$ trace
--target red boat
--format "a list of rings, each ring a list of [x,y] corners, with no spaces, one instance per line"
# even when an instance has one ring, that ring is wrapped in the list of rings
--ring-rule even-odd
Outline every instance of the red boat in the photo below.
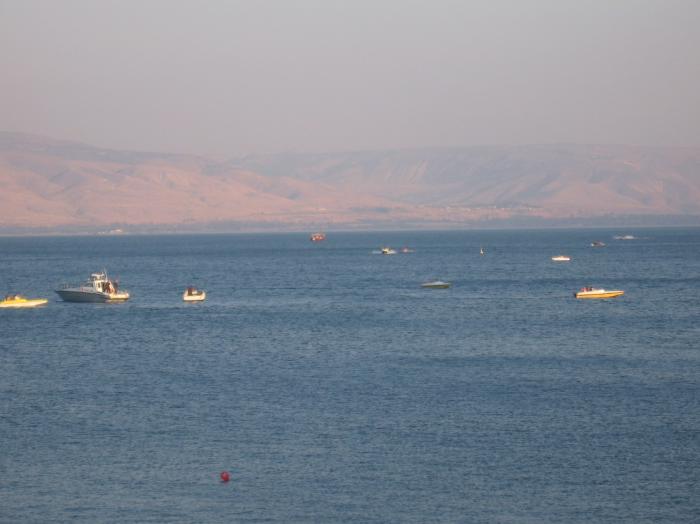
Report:
[[[326,235],[324,233],[318,232],[316,233],[311,234],[310,239],[311,241],[316,242],[322,241],[326,239]]]

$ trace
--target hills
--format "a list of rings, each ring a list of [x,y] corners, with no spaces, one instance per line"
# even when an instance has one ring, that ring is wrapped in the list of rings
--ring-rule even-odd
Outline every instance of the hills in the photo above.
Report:
[[[583,220],[614,221],[633,216],[664,221],[667,216],[681,217],[684,222],[700,223],[700,148],[587,145],[492,146],[314,154],[282,154],[250,156],[223,162],[191,155],[120,151],[17,133],[0,133],[0,231],[91,231],[117,227],[129,230],[304,230],[320,228],[351,228],[454,227],[539,221],[575,224]]]

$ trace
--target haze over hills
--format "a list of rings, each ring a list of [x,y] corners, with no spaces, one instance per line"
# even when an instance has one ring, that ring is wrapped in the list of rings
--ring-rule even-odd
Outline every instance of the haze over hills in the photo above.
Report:
[[[512,221],[535,219],[550,221],[602,217],[611,222],[623,216],[679,216],[700,223],[700,148],[585,145],[492,146],[314,154],[280,154],[246,157],[224,162],[188,155],[119,151],[16,133],[0,133],[0,227],[3,231],[48,230],[94,231],[101,228],[195,230],[297,229],[336,228],[475,226],[499,220]]]

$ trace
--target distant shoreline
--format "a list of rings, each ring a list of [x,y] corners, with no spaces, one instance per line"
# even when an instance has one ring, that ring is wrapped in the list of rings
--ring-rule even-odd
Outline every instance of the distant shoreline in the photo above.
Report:
[[[308,235],[311,231],[322,230],[327,233],[362,233],[383,232],[392,233],[467,231],[523,231],[554,230],[617,230],[621,232],[644,229],[687,229],[700,228],[700,217],[693,216],[686,222],[653,223],[647,224],[622,222],[618,224],[604,223],[581,223],[577,224],[555,223],[529,223],[513,224],[509,223],[491,224],[432,225],[401,227],[394,225],[378,225],[374,227],[350,227],[341,225],[326,228],[315,226],[289,229],[277,228],[216,229],[205,228],[199,229],[179,229],[167,226],[146,229],[136,228],[132,230],[124,229],[119,233],[111,233],[102,231],[70,230],[63,229],[51,230],[42,229],[29,231],[25,230],[5,231],[0,230],[0,237],[95,237],[116,238],[128,236],[205,235],[282,235],[291,234]]]

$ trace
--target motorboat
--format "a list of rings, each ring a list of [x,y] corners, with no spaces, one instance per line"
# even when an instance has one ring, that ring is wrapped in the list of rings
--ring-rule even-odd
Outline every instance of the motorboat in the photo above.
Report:
[[[557,262],[567,262],[571,260],[571,257],[564,255],[557,255],[559,256],[555,256],[551,257],[551,260]]]
[[[601,299],[612,298],[623,295],[625,291],[619,290],[607,290],[600,288],[587,287],[583,287],[580,291],[574,293],[574,296],[578,299]]]
[[[117,281],[109,279],[105,270],[101,272],[93,273],[88,281],[78,286],[73,286],[67,285],[55,292],[66,302],[88,302],[92,303],[123,302],[130,298],[129,292],[119,290]]]
[[[600,241],[595,241],[590,244],[591,247],[605,247],[606,245],[604,242]]]
[[[635,236],[631,235],[620,235],[612,237],[616,240],[635,240],[636,238]]]
[[[434,281],[428,282],[422,284],[421,286],[422,288],[433,289],[445,289],[450,287],[451,283],[438,280]]]
[[[183,300],[187,302],[197,302],[205,300],[206,296],[206,292],[203,290],[198,290],[194,287],[190,286],[183,292]]]
[[[393,255],[397,253],[396,250],[393,249],[389,247],[384,247],[382,248],[381,249],[381,254],[384,255]]]
[[[480,254],[482,257],[485,253],[485,249],[484,251],[483,247],[480,247]]]
[[[44,305],[48,303],[48,299],[30,299],[26,298],[21,295],[17,294],[11,294],[4,297],[4,298],[0,303],[0,308],[31,308]]]
[[[310,235],[310,240],[313,242],[318,242],[322,241],[326,239],[326,237],[325,233],[319,232]]]

